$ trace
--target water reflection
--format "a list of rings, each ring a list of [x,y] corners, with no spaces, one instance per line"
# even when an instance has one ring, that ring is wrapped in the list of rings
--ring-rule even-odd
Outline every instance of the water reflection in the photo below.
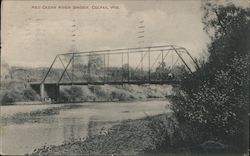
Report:
[[[63,127],[63,135],[64,141],[75,141],[80,139],[81,138],[85,137],[87,134],[87,130],[86,132],[87,126],[88,128],[87,122],[82,119],[78,118],[68,118],[65,120],[66,119],[59,121],[62,123]]]
[[[40,147],[44,145],[59,145],[66,141],[74,141],[86,137],[88,133],[96,133],[96,129],[104,127],[109,128],[112,122],[116,122],[117,120],[132,119],[140,118],[146,115],[142,112],[147,112],[148,115],[153,115],[163,113],[166,109],[165,110],[166,101],[151,101],[149,102],[142,102],[120,103],[95,103],[83,104],[82,103],[83,107],[77,107],[72,109],[68,109],[60,110],[59,114],[47,116],[39,116],[34,120],[34,117],[26,118],[26,122],[17,124],[18,123],[9,122],[5,125],[1,125],[1,132],[0,139],[2,143],[0,146],[0,150],[2,154],[6,154],[11,155],[30,153],[35,149]],[[16,107],[17,110],[14,110],[15,106],[11,106],[12,112],[18,112],[18,108],[21,106]],[[10,116],[14,114],[8,114],[8,111],[3,113]],[[21,112],[25,112],[23,107]],[[27,112],[31,110],[30,106]],[[6,111],[10,108],[5,108]],[[36,121],[37,122],[28,122],[30,121]],[[50,106],[47,105],[46,108]],[[1,115],[1,120],[3,118]],[[88,131],[88,127],[90,128]]]

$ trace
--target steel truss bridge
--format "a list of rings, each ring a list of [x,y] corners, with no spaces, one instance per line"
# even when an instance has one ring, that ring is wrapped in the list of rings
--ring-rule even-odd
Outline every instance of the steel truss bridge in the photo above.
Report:
[[[171,45],[166,45],[162,46],[143,47],[133,48],[115,49],[94,51],[78,52],[75,51],[56,55],[50,67],[40,82],[30,82],[30,86],[41,95],[41,99],[45,98],[45,91],[48,97],[55,99],[59,97],[60,86],[75,85],[114,85],[133,84],[137,85],[146,84],[170,84],[179,83],[182,78],[177,76],[184,73],[191,74],[199,67],[196,61],[186,49],[182,47]]]

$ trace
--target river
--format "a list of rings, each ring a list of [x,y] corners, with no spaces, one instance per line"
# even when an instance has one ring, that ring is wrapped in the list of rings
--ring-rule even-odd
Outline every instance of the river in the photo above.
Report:
[[[1,120],[0,150],[2,154],[15,155],[29,153],[35,149],[45,145],[59,145],[70,140],[75,140],[86,137],[88,134],[89,121],[108,123],[117,122],[128,119],[136,119],[145,117],[145,115],[155,115],[168,112],[166,105],[169,101],[137,101],[135,102],[103,102],[74,104],[32,105],[26,105],[4,106],[0,106]],[[9,118],[14,117],[23,113],[28,113],[40,110],[49,109],[54,109],[59,108],[57,113],[51,115],[33,116],[25,116],[25,121],[21,122],[8,122]],[[68,105],[80,105],[80,107],[73,107],[69,109],[59,109]],[[34,118],[36,119],[29,119]]]

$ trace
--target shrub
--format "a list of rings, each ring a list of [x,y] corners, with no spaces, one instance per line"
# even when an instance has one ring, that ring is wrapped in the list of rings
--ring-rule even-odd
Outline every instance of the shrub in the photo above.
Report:
[[[120,101],[124,101],[134,99],[134,97],[130,94],[126,92],[117,90],[116,91],[112,91],[111,94],[111,98],[114,99],[118,99]]]
[[[201,143],[208,140],[219,141],[223,143],[229,144],[236,149],[246,153],[247,145],[247,139],[248,105],[249,98],[248,93],[249,82],[248,77],[248,55],[249,51],[248,40],[250,20],[249,8],[247,9],[237,7],[232,4],[223,6],[212,2],[213,1],[207,1],[202,6],[204,13],[203,21],[205,25],[204,30],[206,30],[212,41],[208,48],[208,62],[203,64],[202,67],[185,80],[173,101],[174,101],[173,108],[177,118],[180,123],[190,125],[191,133],[197,136],[192,138],[196,143]]]
[[[24,97],[28,100],[31,101],[39,100],[39,96],[37,94],[34,90],[30,88],[27,88],[23,90]]]
[[[60,92],[60,99],[65,102],[78,102],[82,101],[83,92],[81,88],[76,86],[73,86],[69,88],[66,88]]]
[[[10,90],[4,93],[4,94],[1,101],[2,104],[12,104],[17,101],[22,101],[24,100],[24,96],[23,96],[22,92],[17,91],[13,89],[14,90]]]
[[[223,70],[219,70],[214,74],[214,78],[213,82],[207,81],[203,81],[203,84],[198,86],[196,89],[188,88],[181,90],[177,93],[177,97],[173,99],[174,101],[173,109],[179,122],[184,123],[191,125],[192,132],[200,136],[192,138],[200,143],[206,140],[221,140],[225,143],[237,146],[242,146],[246,142],[245,138],[247,129],[245,126],[247,119],[248,104],[247,93],[247,61],[246,57],[235,57],[232,64],[226,66],[229,68]]]
[[[109,94],[106,92],[105,87],[108,87],[106,86],[101,87],[103,86],[89,86],[89,90],[93,93],[96,94],[97,97],[109,97]]]
[[[59,97],[61,102],[69,102],[70,100],[70,95],[68,94],[68,90],[67,92],[65,88],[64,90],[61,90],[60,93],[60,97]]]
[[[33,89],[29,88],[13,88],[9,90],[4,92],[1,98],[1,103],[4,104],[13,104],[14,102],[27,101],[32,101],[39,100],[39,95],[37,95],[37,94]]]

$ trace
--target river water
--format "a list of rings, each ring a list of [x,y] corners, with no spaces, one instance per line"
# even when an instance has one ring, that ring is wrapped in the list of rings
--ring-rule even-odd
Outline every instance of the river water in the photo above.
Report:
[[[0,139],[0,148],[1,154],[5,154],[12,155],[30,153],[35,149],[45,145],[59,145],[66,141],[79,139],[87,136],[88,132],[88,123],[91,121],[107,123],[120,121],[128,119],[136,119],[145,117],[145,115],[155,115],[165,113],[169,111],[167,107],[168,101],[139,101],[135,102],[106,102],[102,103],[98,102],[94,103],[70,104],[42,105],[2,106],[0,106],[1,119],[0,132],[1,132]],[[32,116],[26,116],[26,120],[23,122],[13,122],[3,121],[21,113],[26,113],[51,108],[59,108],[66,105],[80,105],[80,107],[74,107],[70,109],[57,109],[60,111],[54,115]],[[35,120],[31,120],[28,118],[39,118]]]

